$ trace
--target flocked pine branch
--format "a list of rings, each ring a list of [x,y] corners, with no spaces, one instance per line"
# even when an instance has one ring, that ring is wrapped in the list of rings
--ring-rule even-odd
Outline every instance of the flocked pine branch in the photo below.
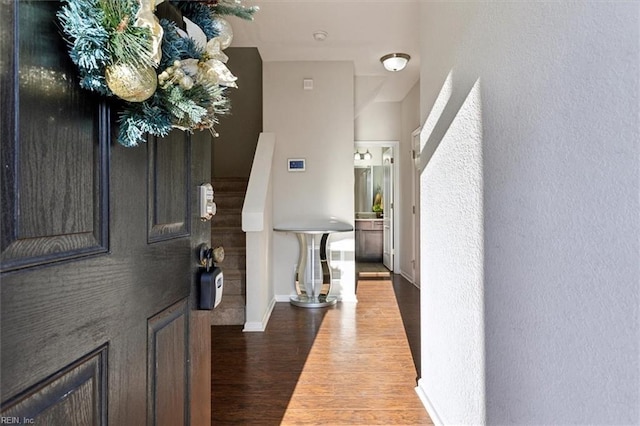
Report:
[[[165,99],[165,104],[168,110],[173,114],[177,121],[178,125],[189,128],[198,123],[203,119],[207,112],[206,108],[198,105],[192,100],[186,97],[182,89],[175,86],[171,88],[170,87],[168,95]]]
[[[119,114],[119,128],[118,141],[121,145],[129,147],[145,142],[144,134],[149,133],[158,136],[163,137],[169,134],[172,129],[172,118],[169,112],[162,105],[162,99],[157,93],[150,100],[140,103],[131,103]]]
[[[226,95],[226,87],[217,85],[207,85],[206,89],[209,93],[211,101],[209,108],[213,110],[215,114],[213,121],[216,125],[218,123],[217,116],[222,115],[229,114],[231,110],[231,104],[230,100]]]
[[[184,38],[179,35],[177,31],[177,27],[175,23],[166,19],[161,19],[160,24],[163,29],[162,56],[158,69],[163,70],[167,68],[177,60],[188,58],[200,59],[202,55],[202,51],[196,44],[192,38]]]
[[[111,93],[106,84],[104,77],[104,69],[110,62],[110,56],[108,50],[109,32],[101,25],[105,18],[104,13],[99,6],[98,0],[67,0],[58,12],[57,15],[64,32],[67,36],[66,40],[70,48],[69,53],[71,60],[77,65],[79,70],[81,87],[106,95]]]
[[[149,29],[145,27],[138,27],[134,25],[136,15],[140,6],[138,0],[119,0],[115,1],[105,0],[100,0],[102,9],[104,10],[104,25],[110,33],[108,48],[114,60],[114,63],[120,62],[125,63],[152,66],[153,62],[151,52],[152,48],[151,33]]]
[[[151,44],[149,30],[131,25],[131,21],[140,6],[136,0],[66,0],[57,15],[70,47],[70,58],[79,67],[80,81],[81,87],[106,95],[112,95],[104,76],[105,68],[115,62],[123,62],[150,65],[150,56]]]
[[[253,15],[259,10],[258,6],[244,6],[240,0],[218,0],[214,7],[216,14],[221,15],[228,15],[235,16],[242,19],[247,20],[253,20]]]
[[[106,50],[106,46],[108,42],[108,32],[100,25],[105,16],[102,11],[97,5],[97,0],[78,0],[74,1],[69,1],[58,11],[57,15],[64,30],[71,40],[66,39],[71,49],[70,53],[75,64],[82,68],[89,70],[103,68],[109,59]],[[89,13],[89,17],[84,15]]]

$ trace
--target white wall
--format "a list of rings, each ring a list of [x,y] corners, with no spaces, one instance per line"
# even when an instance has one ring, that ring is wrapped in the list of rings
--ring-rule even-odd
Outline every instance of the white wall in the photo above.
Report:
[[[364,108],[355,120],[355,141],[399,141],[402,135],[401,122],[401,102],[372,102]]]
[[[400,169],[400,189],[397,203],[399,208],[400,218],[400,240],[399,250],[400,260],[400,272],[406,277],[413,279],[413,270],[412,259],[413,249],[412,244],[413,238],[412,234],[413,230],[412,224],[413,220],[412,205],[412,183],[414,171],[414,165],[412,157],[412,133],[420,124],[420,86],[417,82],[401,103],[401,131],[400,148],[398,156],[398,165]]]
[[[529,424],[640,424],[640,205],[639,144],[640,66],[640,4],[636,2],[579,2],[465,3],[425,2],[421,4],[421,55],[423,62],[421,73],[421,118],[424,123],[448,73],[452,70],[452,95],[425,148],[438,147],[423,175],[425,229],[421,238],[434,255],[439,247],[455,256],[447,261],[423,250],[422,290],[428,289],[434,300],[422,299],[422,375],[419,391],[426,397],[436,420],[447,423]],[[429,302],[451,313],[445,317],[429,314]],[[440,192],[438,183],[459,192],[459,198]],[[457,232],[465,228],[473,233],[472,238]],[[449,334],[449,347],[440,343]]]
[[[264,131],[276,133],[278,141],[274,155],[273,186],[273,225],[303,218],[333,217],[354,224],[354,178],[353,174],[354,132],[354,77],[353,64],[349,62],[265,62],[263,66],[264,72]],[[355,300],[354,232],[333,234],[330,240],[334,271],[332,294],[347,300]],[[298,244],[294,234],[275,232],[273,238],[273,271],[275,295],[278,300],[287,300],[288,296],[294,294],[294,266],[298,257]],[[306,158],[306,172],[287,172],[287,158]],[[314,90],[303,90],[303,81],[306,77],[314,80]]]
[[[421,335],[421,347],[429,362],[422,366],[421,383],[431,405],[445,424],[481,424],[485,418],[484,370],[483,268],[482,131],[479,119],[480,107],[479,89],[477,85],[454,119],[421,177],[420,211],[421,251],[421,316],[424,326]]]
[[[255,157],[252,166],[242,211],[242,229],[246,234],[246,307],[244,331],[264,331],[275,303],[275,297],[272,276],[272,264],[273,254],[272,250],[273,226],[273,185],[272,178],[273,162],[276,140],[275,133],[261,133],[256,148]]]

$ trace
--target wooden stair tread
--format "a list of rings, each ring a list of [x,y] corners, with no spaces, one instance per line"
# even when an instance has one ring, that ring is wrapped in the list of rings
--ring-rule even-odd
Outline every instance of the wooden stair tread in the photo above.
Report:
[[[211,325],[243,325],[245,318],[245,307],[246,273],[245,269],[246,259],[246,240],[241,225],[242,208],[248,184],[248,177],[226,177],[224,178],[214,178],[214,195],[218,210],[212,221],[211,235],[212,239],[212,246],[223,246],[225,251],[225,259],[217,265],[223,270],[226,284],[221,304],[211,312]]]

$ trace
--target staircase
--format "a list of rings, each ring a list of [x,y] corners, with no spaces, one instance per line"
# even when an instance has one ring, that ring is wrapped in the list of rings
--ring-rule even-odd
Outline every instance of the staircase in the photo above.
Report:
[[[211,247],[216,247],[222,245],[225,251],[225,260],[218,265],[223,269],[224,279],[224,289],[221,303],[211,313],[211,325],[243,325],[245,321],[246,256],[246,241],[245,234],[242,230],[242,208],[249,178],[216,178],[213,183],[217,212],[212,221]]]

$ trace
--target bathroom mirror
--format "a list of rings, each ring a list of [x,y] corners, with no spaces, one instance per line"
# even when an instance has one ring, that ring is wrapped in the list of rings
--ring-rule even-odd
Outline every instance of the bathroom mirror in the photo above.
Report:
[[[372,166],[354,166],[355,190],[355,206],[356,218],[363,218],[371,213],[373,213],[371,207],[372,207],[373,193],[373,177]]]

